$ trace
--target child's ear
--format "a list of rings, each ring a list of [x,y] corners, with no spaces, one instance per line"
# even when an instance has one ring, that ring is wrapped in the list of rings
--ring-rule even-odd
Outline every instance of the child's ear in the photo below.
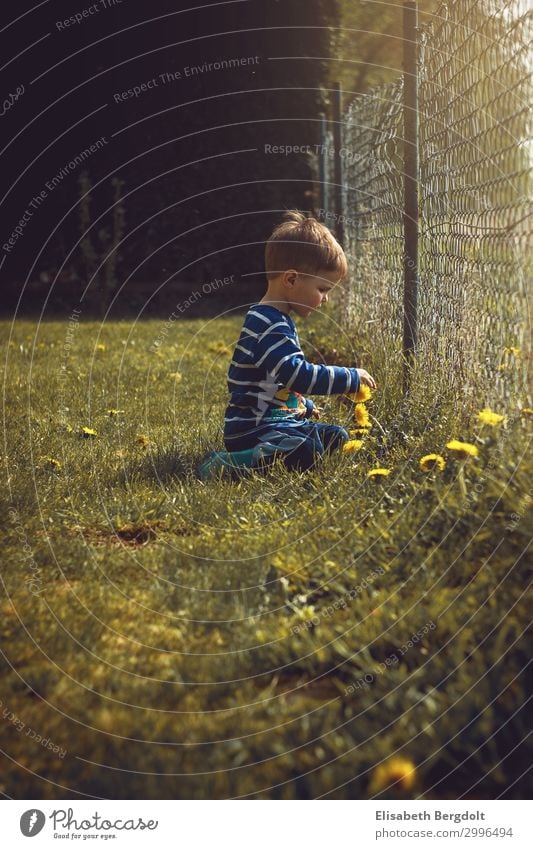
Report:
[[[294,269],[289,269],[284,272],[283,280],[284,284],[291,287],[294,286],[297,281],[298,277],[298,272]]]

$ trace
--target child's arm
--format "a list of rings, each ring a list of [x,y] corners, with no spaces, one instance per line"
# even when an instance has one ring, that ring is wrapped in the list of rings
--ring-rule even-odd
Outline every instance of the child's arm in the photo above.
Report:
[[[293,337],[286,332],[286,326],[280,329],[279,324],[274,330],[268,329],[258,338],[256,348],[256,366],[265,368],[272,376],[286,387],[296,392],[320,395],[342,394],[359,391],[360,383],[359,371],[354,368],[314,364],[306,361],[303,353]]]

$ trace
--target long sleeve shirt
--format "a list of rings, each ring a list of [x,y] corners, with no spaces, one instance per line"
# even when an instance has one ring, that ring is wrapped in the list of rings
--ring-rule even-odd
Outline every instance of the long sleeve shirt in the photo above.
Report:
[[[258,303],[248,310],[230,365],[227,379],[230,396],[224,419],[224,438],[227,446],[244,433],[253,431],[261,425],[279,421],[296,426],[311,415],[314,404],[303,394],[326,395],[357,392],[361,383],[356,368],[315,364],[307,361],[301,349],[297,329],[291,317],[271,305]]]

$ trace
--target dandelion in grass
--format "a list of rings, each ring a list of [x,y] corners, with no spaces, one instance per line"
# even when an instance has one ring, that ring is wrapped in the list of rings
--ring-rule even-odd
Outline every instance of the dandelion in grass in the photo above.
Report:
[[[177,371],[169,373],[169,377],[174,379],[177,383],[181,381],[183,376],[181,372]]]
[[[100,343],[96,345],[96,350],[101,351],[105,351],[106,349],[106,345],[102,343]]]
[[[354,412],[356,421],[360,428],[371,428],[371,422],[370,422],[367,409],[364,403],[357,403],[355,406],[355,410]]]
[[[56,458],[49,457],[44,458],[45,467],[49,469],[58,471],[62,469],[62,464]]]
[[[365,384],[361,384],[359,389],[357,392],[347,393],[346,397],[355,402],[365,402],[371,400],[372,396],[371,390],[369,386]]]
[[[344,453],[354,453],[360,450],[363,444],[363,441],[358,439],[352,439],[347,441],[344,445],[342,449]]]
[[[149,442],[149,437],[144,434],[138,434],[136,437],[136,444],[140,447],[144,448],[148,446]]]
[[[426,455],[420,459],[419,463],[421,470],[425,472],[438,471],[443,471],[445,467],[446,463],[443,457],[440,455],[434,453]]]
[[[97,431],[91,428],[87,427],[82,427],[80,432],[80,436],[83,438],[88,439],[96,438],[98,434],[97,435]]]
[[[223,342],[219,341],[208,346],[208,350],[214,353],[223,354],[231,354],[232,352],[230,348]]]
[[[315,607],[312,605],[304,605],[303,607],[298,609],[295,611],[297,618],[304,621],[308,621],[313,619],[315,615]]]
[[[468,459],[477,457],[479,453],[477,446],[470,443],[462,442],[458,440],[452,440],[446,444],[446,448],[454,454],[460,459]]]
[[[505,346],[504,349],[505,353],[515,357],[520,357],[521,351],[521,349],[517,347],[513,346]]]
[[[359,390],[355,394],[355,400],[358,402],[365,402],[372,399],[372,392],[369,386],[365,384],[361,384]]]
[[[370,794],[373,795],[382,791],[393,785],[403,791],[408,791],[413,787],[416,777],[416,768],[413,762],[406,758],[398,756],[399,757],[393,757],[376,767],[372,774],[368,789]]]
[[[533,408],[523,408],[521,411],[521,415],[525,417],[525,418],[533,416]]]
[[[494,427],[498,426],[500,424],[504,421],[505,417],[506,416],[495,413],[488,408],[486,408],[478,413],[478,418],[481,423]]]
[[[376,468],[367,472],[367,477],[375,479],[383,479],[391,473],[391,469],[381,468]]]

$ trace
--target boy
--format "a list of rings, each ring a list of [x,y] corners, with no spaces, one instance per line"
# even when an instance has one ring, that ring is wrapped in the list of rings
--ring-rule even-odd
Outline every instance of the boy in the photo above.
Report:
[[[224,423],[224,444],[230,456],[219,453],[211,456],[202,466],[201,476],[209,477],[217,466],[259,465],[267,459],[281,454],[288,469],[310,469],[322,454],[341,447],[349,437],[341,426],[317,423],[321,412],[305,394],[325,395],[358,392],[361,383],[376,388],[375,380],[363,369],[313,364],[305,360],[291,312],[304,319],[328,300],[329,292],[347,275],[347,262],[343,250],[327,227],[315,219],[294,210],[286,213],[266,243],[265,264],[268,286],[266,295],[248,310],[228,372],[229,403],[226,409]]]

